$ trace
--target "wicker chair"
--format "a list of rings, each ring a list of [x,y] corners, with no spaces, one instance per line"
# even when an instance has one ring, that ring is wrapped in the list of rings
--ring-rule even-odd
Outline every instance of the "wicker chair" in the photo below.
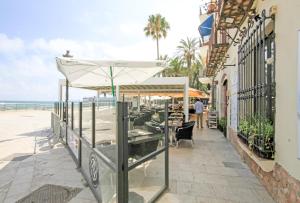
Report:
[[[191,122],[183,123],[182,127],[177,128],[176,131],[175,137],[176,139],[176,146],[178,147],[180,139],[181,140],[190,140],[191,142],[192,147],[194,143],[193,138],[193,128],[195,124],[195,121],[189,121]]]

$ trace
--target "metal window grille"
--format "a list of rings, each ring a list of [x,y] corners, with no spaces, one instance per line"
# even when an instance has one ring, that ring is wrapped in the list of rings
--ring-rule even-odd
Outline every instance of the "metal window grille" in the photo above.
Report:
[[[266,123],[268,123],[272,126],[274,126],[275,106],[275,25],[275,20],[274,16],[266,17],[264,10],[260,17],[256,19],[257,23],[254,20],[248,23],[247,32],[238,50],[238,122],[239,126],[242,121],[247,121],[249,133],[242,133],[240,127],[238,127],[240,138],[248,144],[250,148],[254,150],[260,156],[266,158],[272,158],[274,154],[274,127],[273,128],[273,135],[266,137],[267,134]]]

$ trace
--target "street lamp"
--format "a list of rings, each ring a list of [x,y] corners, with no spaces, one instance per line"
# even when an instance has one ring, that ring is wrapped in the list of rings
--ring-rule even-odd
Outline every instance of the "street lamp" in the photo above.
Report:
[[[66,50],[66,53],[61,56],[71,58],[74,56],[70,55],[70,50]]]

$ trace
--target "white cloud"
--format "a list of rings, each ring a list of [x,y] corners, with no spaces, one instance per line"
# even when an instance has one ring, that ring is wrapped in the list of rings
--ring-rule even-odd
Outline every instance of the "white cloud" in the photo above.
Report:
[[[57,89],[58,79],[63,77],[58,72],[56,68],[55,59],[56,56],[61,56],[67,49],[71,50],[71,54],[78,58],[109,59],[142,60],[152,60],[155,56],[155,47],[151,40],[147,40],[142,42],[138,42],[128,46],[114,46],[114,45],[102,42],[88,41],[80,41],[64,39],[52,39],[48,40],[41,38],[26,43],[21,39],[13,40],[1,33],[3,44],[5,44],[8,49],[5,50],[5,55],[0,56],[5,58],[5,60],[0,60],[0,100],[14,100],[18,99],[25,100],[57,100]],[[13,47],[12,42],[17,42]],[[18,51],[19,55],[15,55],[16,51]]]
[[[20,51],[24,49],[24,44],[22,40],[18,38],[8,38],[5,34],[1,34],[0,32],[0,53],[4,54],[9,53],[7,54],[19,52]]]
[[[71,54],[78,58],[108,59],[141,60],[152,60],[156,58],[156,43],[150,38],[146,38],[143,31],[143,28],[147,22],[148,15],[152,14],[161,13],[167,20],[170,24],[171,28],[166,39],[160,39],[160,55],[167,54],[172,57],[175,53],[179,40],[187,37],[199,37],[197,29],[199,22],[199,0],[188,0],[190,2],[169,0],[153,0],[151,1],[130,1],[123,4],[122,7],[128,5],[128,12],[124,12],[123,16],[118,16],[118,14],[110,10],[106,10],[104,13],[95,8],[89,8],[92,10],[78,15],[78,20],[83,27],[88,30],[78,30],[78,32],[85,33],[89,33],[78,40],[61,38],[46,39],[42,38],[27,41],[0,33],[0,100],[7,99],[24,99],[33,100],[37,99],[48,100],[53,100],[57,98],[57,86],[58,78],[63,76],[58,73],[55,63],[55,57],[60,56],[67,50],[71,50]],[[132,9],[133,5],[139,8],[144,5],[143,10],[137,9]],[[81,40],[86,38],[98,40]]]

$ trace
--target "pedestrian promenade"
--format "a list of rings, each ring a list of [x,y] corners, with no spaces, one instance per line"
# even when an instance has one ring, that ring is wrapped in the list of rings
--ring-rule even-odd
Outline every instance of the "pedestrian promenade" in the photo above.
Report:
[[[37,198],[36,194],[40,192],[44,192],[43,198],[66,191],[70,195],[66,200],[72,202],[90,203],[96,201],[90,190],[86,185],[81,173],[76,168],[75,162],[72,159],[67,149],[61,144],[55,144],[55,140],[51,139],[52,134],[49,128],[50,124],[50,112],[40,111],[22,111],[18,112],[0,112],[0,202],[25,202],[31,198]],[[252,202],[272,203],[272,199],[258,180],[251,172],[248,167],[244,164],[235,150],[230,143],[218,130],[206,129],[198,129],[194,128],[194,137],[195,143],[192,148],[190,142],[181,142],[178,148],[170,146],[170,190],[159,199],[160,203],[193,202],[197,203],[204,202]]]
[[[52,134],[49,128],[50,124],[50,111],[19,111],[17,112],[0,112],[0,202],[10,203],[22,200],[18,202],[32,202],[29,200],[36,200],[33,202],[45,202],[55,196],[60,196],[65,198],[60,200],[65,200],[73,202],[87,203],[96,202],[94,197],[90,190],[86,185],[81,173],[77,171],[75,163],[72,159],[67,149],[61,144],[55,144],[55,141],[51,139]],[[38,192],[32,193],[40,188]],[[32,197],[27,195],[33,194]]]
[[[163,195],[159,202],[164,203],[170,202],[174,203],[178,202],[215,203],[241,202],[250,203],[270,203],[274,202],[265,189],[260,183],[258,179],[253,175],[247,165],[243,163],[238,154],[230,143],[218,129],[200,129],[194,128],[194,146],[191,148],[190,142],[182,142],[178,148],[170,148],[170,188],[169,192]]]

